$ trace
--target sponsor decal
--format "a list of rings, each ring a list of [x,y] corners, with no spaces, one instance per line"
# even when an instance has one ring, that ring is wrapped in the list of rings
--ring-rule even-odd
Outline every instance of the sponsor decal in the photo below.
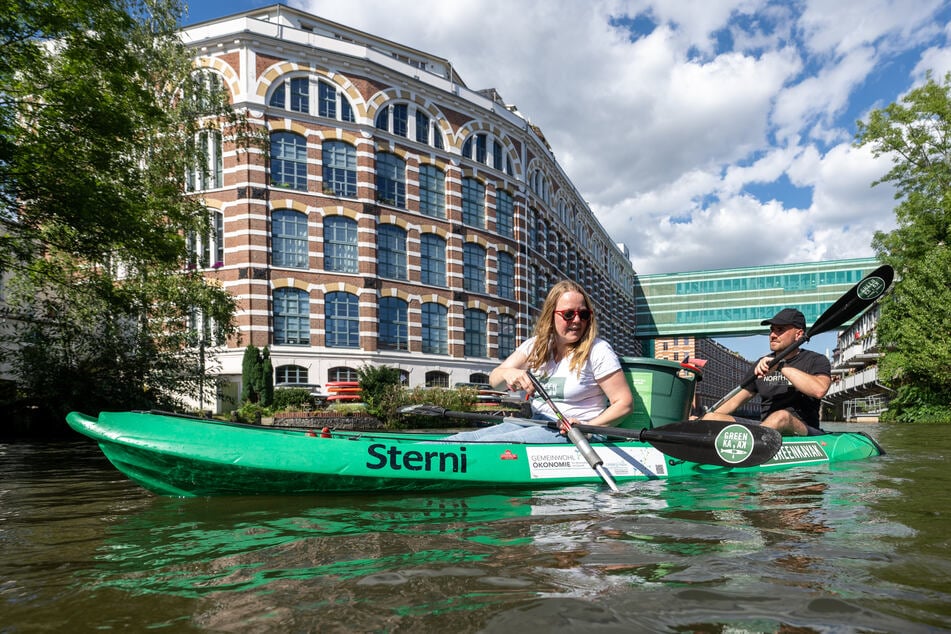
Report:
[[[506,449],[500,456],[500,460],[517,460],[518,458],[517,454],[515,454],[510,450]]]
[[[856,291],[859,298],[867,301],[875,299],[884,292],[886,285],[883,279],[876,276],[862,281]]]
[[[726,462],[732,464],[740,463],[749,458],[753,450],[754,440],[752,432],[745,426],[738,424],[731,424],[721,430],[715,440],[715,448],[718,455]]]
[[[365,466],[370,469],[389,469],[395,471],[401,470],[446,473],[467,473],[467,461],[466,450],[465,446],[446,450],[402,450],[397,446],[378,443],[369,446],[367,450],[369,458]]]
[[[526,446],[526,453],[529,463],[530,477],[534,479],[561,478],[584,478],[599,479],[597,475],[575,446],[563,447],[538,447]],[[652,447],[615,447],[611,448],[595,447],[596,452],[602,460],[604,468],[614,477],[632,476],[637,475],[650,477],[667,475],[666,455]]]
[[[779,451],[767,464],[781,464],[803,462],[812,462],[818,460],[828,460],[828,456],[818,441],[806,441],[804,442],[788,442],[783,444]]]

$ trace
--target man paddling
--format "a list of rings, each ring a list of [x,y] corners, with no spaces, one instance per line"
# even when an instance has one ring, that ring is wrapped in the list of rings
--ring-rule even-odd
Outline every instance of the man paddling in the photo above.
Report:
[[[761,424],[777,430],[784,436],[799,436],[821,434],[819,416],[821,399],[829,389],[831,382],[831,365],[825,356],[811,351],[797,348],[771,368],[772,356],[765,356],[756,362],[747,378],[757,377],[748,386],[741,389],[714,410],[705,414],[702,418],[716,420],[735,420],[731,414],[758,393],[761,398]],[[770,327],[769,344],[774,354],[789,347],[805,336],[806,326],[804,315],[798,310],[785,307],[770,319],[762,321],[762,325]]]

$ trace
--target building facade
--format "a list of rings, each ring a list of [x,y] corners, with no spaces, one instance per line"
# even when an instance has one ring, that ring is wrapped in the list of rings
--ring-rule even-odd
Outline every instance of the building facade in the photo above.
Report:
[[[471,91],[454,71],[451,62],[287,7],[277,5],[189,26],[182,31],[183,41],[195,52],[196,78],[223,86],[236,109],[243,110],[268,144],[244,149],[235,146],[227,129],[199,137],[209,163],[189,177],[188,185],[210,210],[210,238],[195,238],[196,265],[237,299],[239,336],[209,349],[228,385],[220,410],[239,393],[242,354],[246,346],[268,347],[277,383],[317,384],[354,378],[364,364],[399,367],[408,386],[442,386],[485,381],[490,370],[529,335],[547,290],[557,280],[569,277],[588,288],[600,321],[601,333],[621,356],[641,354],[635,335],[634,272],[625,248],[614,243],[559,166],[541,131],[493,90]]]

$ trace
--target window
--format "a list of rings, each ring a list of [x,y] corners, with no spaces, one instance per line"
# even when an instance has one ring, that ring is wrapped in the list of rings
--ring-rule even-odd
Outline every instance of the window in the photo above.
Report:
[[[273,302],[274,334],[274,344],[310,344],[309,331],[309,297],[305,291],[294,288],[279,288],[274,290]]]
[[[280,384],[308,384],[308,368],[295,365],[284,365],[276,368],[276,374],[275,383]]]
[[[503,154],[502,145],[497,140],[493,140],[492,147],[492,152],[493,160],[492,164],[495,169],[502,171],[503,169]]]
[[[428,371],[425,375],[425,387],[430,388],[449,388],[449,377],[448,373],[440,371]]]
[[[348,273],[358,273],[357,222],[344,216],[329,216],[324,219],[324,270]]]
[[[358,370],[346,367],[333,367],[328,372],[328,382],[338,382],[342,381],[347,382],[355,382],[359,380]]]
[[[514,237],[514,201],[512,195],[506,191],[500,190],[496,192],[496,226],[497,232],[500,236],[510,238]]]
[[[516,348],[516,326],[515,319],[510,315],[504,314],[499,316],[498,347],[499,358],[504,359],[511,355]]]
[[[464,355],[474,357],[487,357],[487,339],[486,335],[487,323],[487,317],[484,311],[477,309],[465,309],[464,314]]]
[[[382,297],[379,302],[379,349],[384,350],[408,350],[408,331],[407,302],[397,297]]]
[[[382,107],[378,112],[375,122],[375,128],[382,130],[387,131],[399,136],[408,137],[408,132],[409,110],[407,104],[393,104]]]
[[[377,200],[381,203],[398,207],[405,207],[406,186],[405,181],[405,163],[399,156],[384,152],[378,152],[376,158],[376,176]]]
[[[406,280],[407,275],[406,233],[401,227],[391,224],[384,224],[379,226],[377,234],[378,261],[377,270],[378,275],[388,278]]]
[[[227,103],[228,94],[225,87],[223,78],[218,73],[205,69],[193,71],[184,87],[185,92],[184,96],[194,109],[194,114],[213,114],[222,104]]]
[[[272,262],[274,266],[292,268],[308,268],[308,242],[307,219],[305,214],[290,210],[277,210],[272,213]]]
[[[318,116],[334,119],[337,119],[337,113],[340,113],[339,120],[349,122],[355,122],[352,108],[349,102],[341,91],[335,86],[321,80],[318,84]]]
[[[190,255],[189,268],[196,268],[221,267],[223,263],[224,246],[223,241],[223,228],[224,216],[223,212],[215,210],[208,210],[209,216],[209,225],[207,233],[200,235],[193,232],[188,235],[187,246]]]
[[[223,181],[222,134],[217,130],[203,130],[196,135],[193,148],[196,152],[195,164],[186,170],[186,191],[192,192],[209,189],[222,188]]]
[[[448,309],[442,305],[434,302],[422,303],[421,312],[422,338],[422,352],[432,354],[448,354]]]
[[[445,176],[442,170],[432,165],[421,165],[419,171],[420,200],[419,205],[419,211],[424,215],[437,218],[445,218]]]
[[[471,135],[467,138],[463,145],[462,153],[464,157],[477,161],[484,164],[487,163],[487,146],[488,138],[486,134],[481,133]]]
[[[345,292],[330,292],[325,297],[326,337],[326,346],[331,347],[355,348],[359,347],[359,304],[356,295]]]
[[[295,133],[283,132],[277,132],[270,135],[270,181],[272,186],[307,191],[307,181],[306,143],[304,137]]]
[[[420,248],[421,264],[421,283],[425,286],[446,287],[446,241],[437,234],[427,233],[421,236]]]
[[[509,253],[503,252],[498,252],[498,270],[497,274],[498,296],[504,299],[515,299],[515,268],[514,259]]]
[[[286,108],[294,112],[309,113],[309,78],[305,77],[293,77],[291,78],[282,78],[273,91],[268,105],[275,108]]]
[[[475,384],[482,384],[484,385],[489,384],[489,375],[482,373],[474,373],[469,375],[469,382]]]
[[[485,293],[486,274],[485,265],[485,249],[481,246],[472,242],[467,242],[464,246],[463,256],[464,274],[463,286],[466,291],[481,293]]]
[[[484,185],[474,178],[467,177],[462,179],[462,200],[463,222],[468,225],[476,227],[484,227],[485,188]]]
[[[422,111],[417,109],[415,114],[416,132],[416,141],[420,143],[428,143],[429,140],[428,135],[430,127],[430,118]]]
[[[323,142],[322,149],[322,176],[324,193],[331,193],[338,196],[349,197],[357,197],[357,187],[356,149],[351,145],[341,141],[332,140]]]

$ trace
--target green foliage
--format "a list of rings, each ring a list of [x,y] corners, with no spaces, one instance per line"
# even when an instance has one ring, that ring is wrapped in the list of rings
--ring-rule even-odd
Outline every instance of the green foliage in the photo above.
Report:
[[[400,389],[401,383],[399,370],[385,365],[378,366],[364,365],[357,371],[361,392],[361,398],[365,404],[367,413],[384,421],[394,415],[386,410],[392,405],[393,399],[392,394],[388,394],[394,387]]]
[[[242,360],[242,390],[241,399],[242,403],[257,403],[260,399],[257,387],[261,373],[261,359],[259,349],[253,345],[248,345],[245,350]]]
[[[313,409],[315,404],[309,390],[305,388],[280,388],[273,391],[273,402],[272,407],[274,411],[293,410]]]
[[[262,417],[271,415],[271,410],[262,406],[257,403],[245,402],[242,406],[233,412],[234,417],[240,422],[248,424],[260,424]]]
[[[266,346],[262,352],[260,372],[258,380],[259,390],[262,405],[268,407],[272,405],[274,400],[274,385],[273,378],[274,374],[273,367],[270,357],[269,350]]]
[[[410,405],[427,404],[435,405],[447,410],[463,412],[472,411],[477,401],[478,390],[466,387],[451,389],[418,387],[411,390],[403,390],[400,396],[399,403],[394,405],[393,410]],[[394,422],[394,426],[406,428],[427,428],[456,427],[460,425],[460,420],[422,416],[414,416],[408,415],[400,417],[399,422]]]
[[[951,237],[951,78],[949,73],[940,84],[930,77],[924,85],[911,91],[899,102],[871,113],[867,122],[859,122],[857,141],[859,145],[869,145],[875,156],[889,155],[893,162],[892,169],[877,183],[890,182],[896,187],[896,230],[876,233],[873,244],[880,258],[895,268],[898,281],[882,303],[877,338],[886,351],[879,365],[879,380],[896,391],[884,419],[898,421],[951,421],[951,351],[946,333],[951,332],[948,309],[951,304],[951,259],[947,246]]]
[[[185,236],[206,236],[210,229],[208,213],[200,199],[185,195],[184,179],[187,169],[202,164],[202,154],[193,139],[204,126],[216,128],[240,145],[249,139],[245,117],[232,111],[225,94],[193,81],[192,55],[182,44],[176,32],[183,7],[180,0],[21,0],[0,10],[0,258],[0,271],[12,275],[3,317],[16,333],[6,341],[4,360],[13,366],[19,386],[53,419],[61,420],[65,411],[167,406],[198,395],[214,381],[215,367],[205,368],[205,348],[216,346],[233,332],[234,301],[223,288],[210,284],[186,266],[190,258]],[[195,323],[205,324],[199,333],[188,325]]]

